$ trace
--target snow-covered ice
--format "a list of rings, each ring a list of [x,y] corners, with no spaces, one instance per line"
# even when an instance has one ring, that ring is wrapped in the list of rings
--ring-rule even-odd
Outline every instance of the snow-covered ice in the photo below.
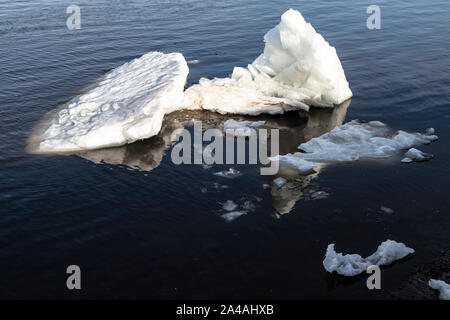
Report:
[[[233,119],[230,119],[224,122],[224,130],[230,130],[229,132],[233,134],[234,136],[245,137],[251,136],[251,134],[254,130],[251,128],[257,128],[263,126],[265,123],[265,121],[237,121]]]
[[[395,132],[385,124],[379,121],[363,122],[354,120],[337,127],[325,134],[300,145],[299,148],[306,153],[300,155],[306,160],[316,162],[348,162],[355,161],[361,158],[387,158],[392,156],[401,150],[408,149],[414,146],[431,143],[439,138],[434,135],[428,135],[420,133],[410,133],[400,130]]]
[[[405,154],[405,158],[404,158],[400,161],[404,163],[409,163],[414,161],[416,162],[420,162],[427,161],[433,158],[433,156],[434,155],[425,153],[415,148],[410,148]]]
[[[164,115],[176,110],[180,107],[183,97],[183,90],[189,70],[183,55],[179,53],[170,53],[150,52],[119,67],[107,73],[96,86],[84,93],[74,98],[59,110],[43,132],[39,134],[35,152],[41,153],[50,152],[67,152],[108,147],[121,145],[156,135],[160,131]]]
[[[230,78],[200,79],[199,84],[192,86],[186,90],[183,105],[191,109],[204,109],[224,113],[256,115],[263,113],[274,114],[280,114],[292,110],[308,110],[310,105],[326,107],[332,107],[350,98],[352,94],[336,51],[311,25],[307,23],[300,12],[290,9],[281,16],[281,22],[264,36],[265,45],[264,52],[245,68],[241,67],[235,67]]]
[[[323,264],[326,270],[331,273],[335,271],[339,274],[346,276],[354,276],[367,271],[368,266],[375,265],[381,266],[384,265],[389,265],[395,261],[403,258],[410,254],[415,253],[414,249],[408,248],[402,243],[391,240],[386,240],[379,245],[375,253],[363,259],[359,254],[348,254],[344,255],[341,253],[336,253],[333,243],[328,246]]]
[[[165,114],[182,109],[204,109],[224,113],[255,115],[263,113],[278,114],[293,110],[308,110],[310,105],[330,107],[343,102],[352,96],[351,92],[335,48],[329,45],[302,16],[300,12],[290,9],[282,15],[281,22],[264,36],[265,45],[264,52],[245,68],[241,67],[234,68],[231,77],[211,80],[204,78],[183,92],[189,69],[183,55],[179,53],[166,54],[158,52],[150,52],[107,73],[94,87],[74,98],[55,112],[49,122],[41,123],[31,136],[29,142],[29,151],[37,153],[71,152],[117,146],[154,136],[160,131],[163,118]],[[199,60],[190,60],[189,64],[195,64]]]
[[[270,158],[273,161],[279,160],[281,166],[286,166],[295,168],[302,173],[314,169],[314,163],[329,163],[352,162],[362,158],[388,158],[398,153],[402,150],[406,150],[418,145],[427,144],[438,139],[437,135],[431,135],[419,133],[409,133],[401,130],[395,131],[390,128],[385,124],[379,121],[363,122],[356,119],[345,124],[336,127],[329,132],[301,144],[299,147],[303,152],[298,152]],[[422,157],[429,157],[423,153]]]
[[[428,284],[430,285],[428,286],[435,290],[439,290],[440,292],[439,299],[442,300],[450,300],[450,285],[445,282],[441,280],[430,279]]]

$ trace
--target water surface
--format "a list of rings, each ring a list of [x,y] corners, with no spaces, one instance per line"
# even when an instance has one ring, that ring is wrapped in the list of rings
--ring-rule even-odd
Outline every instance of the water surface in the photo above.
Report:
[[[72,31],[66,28],[66,8],[72,1],[10,1],[0,4],[0,216],[0,298],[327,298],[380,298],[384,292],[367,291],[364,277],[346,281],[326,273],[321,264],[327,245],[334,242],[338,251],[369,255],[387,238],[403,242],[417,251],[412,257],[382,270],[383,290],[399,286],[414,268],[430,260],[448,247],[450,220],[448,191],[450,186],[449,112],[450,60],[450,4],[447,0],[377,1],[382,11],[382,30],[366,29],[368,1],[244,1],[231,0],[219,1],[79,1],[83,29]],[[157,137],[122,147],[67,156],[26,154],[25,148],[29,133],[43,116],[94,82],[104,73],[149,51],[180,52],[189,60],[200,60],[190,66],[188,85],[195,83],[203,76],[226,77],[234,66],[245,66],[261,53],[264,46],[263,35],[279,22],[280,15],[289,8],[297,9],[336,48],[354,95],[350,105],[334,111],[314,110],[309,120],[295,114],[269,119],[273,125],[280,128],[281,152],[292,152],[299,143],[327,131],[340,122],[354,119],[379,120],[396,129],[420,131],[433,126],[441,140],[420,149],[436,156],[431,162],[405,165],[395,159],[379,162],[365,161],[347,165],[324,166],[316,175],[291,180],[292,187],[286,192],[261,186],[274,178],[261,176],[257,165],[234,166],[243,174],[232,180],[212,174],[230,167],[175,166],[171,161],[167,136],[171,129],[196,117],[215,126],[227,118],[212,114],[176,114],[165,123],[166,129]],[[227,200],[255,203],[256,209],[228,224],[221,217],[221,204]],[[73,292],[66,289],[66,266],[77,263],[82,269],[82,291]],[[318,190],[330,193],[327,199],[313,200],[307,195]],[[374,213],[381,205],[394,209],[392,216]]]

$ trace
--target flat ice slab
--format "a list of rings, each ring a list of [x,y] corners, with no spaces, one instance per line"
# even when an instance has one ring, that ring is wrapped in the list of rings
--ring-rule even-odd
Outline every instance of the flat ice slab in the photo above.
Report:
[[[422,153],[418,150],[410,148],[417,145],[428,144],[438,139],[437,135],[422,133],[409,133],[401,130],[395,131],[390,128],[385,124],[379,121],[363,122],[356,119],[345,124],[338,126],[331,131],[302,144],[298,147],[303,151],[271,158],[272,161],[279,161],[281,166],[286,166],[295,168],[299,171],[305,173],[314,169],[314,163],[330,163],[351,162],[356,161],[362,158],[388,158],[393,156],[402,150],[410,149],[407,154],[412,157],[418,162],[419,156],[422,162],[425,158],[429,159],[430,155]]]
[[[90,149],[94,149],[121,145],[150,137],[157,134],[160,130],[164,115],[179,108],[183,98],[184,87],[189,70],[183,55],[179,53],[170,53],[150,52],[107,73],[95,87],[74,98],[59,111],[48,126],[38,138],[40,141],[35,152],[67,152]]]
[[[440,292],[439,299],[442,300],[450,300],[450,285],[445,282],[441,280],[437,280],[431,279],[428,284],[432,289],[439,290]]]
[[[330,244],[327,249],[323,265],[327,271],[331,273],[335,271],[339,274],[346,276],[354,276],[367,271],[367,268],[372,265],[388,265],[415,252],[413,249],[407,247],[402,243],[391,240],[387,240],[381,243],[375,252],[370,257],[363,258],[358,254],[348,254],[344,255],[341,253],[337,253],[334,249],[334,244]]]
[[[263,113],[279,114],[292,110],[308,110],[310,105],[326,107],[331,107],[335,104],[339,104],[350,98],[352,94],[336,51],[303,17],[300,12],[290,9],[281,16],[281,22],[264,36],[265,45],[264,52],[245,68],[241,67],[235,67],[230,78],[200,79],[199,84],[191,86],[185,93],[184,106],[191,109],[204,109],[224,113],[256,115]]]

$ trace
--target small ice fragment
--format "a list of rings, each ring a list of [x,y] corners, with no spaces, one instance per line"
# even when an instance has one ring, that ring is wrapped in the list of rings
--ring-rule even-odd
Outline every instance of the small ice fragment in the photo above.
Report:
[[[379,210],[381,213],[388,214],[393,214],[394,212],[394,210],[390,208],[383,206],[381,206]]]
[[[195,59],[191,60],[188,60],[187,63],[190,64],[196,64],[200,62],[199,60]]]
[[[434,155],[425,153],[417,149],[413,148],[410,148],[405,154],[405,158],[401,160],[403,161],[401,162],[410,162],[414,161],[419,162],[427,161],[433,158],[433,156]],[[410,159],[412,161],[410,161],[406,159]]]
[[[409,163],[413,162],[413,160],[407,157],[404,158],[400,161],[403,163]]]
[[[256,207],[255,206],[251,201],[247,200],[247,202],[246,200],[242,206],[242,208],[246,210],[247,211],[254,211]]]
[[[231,200],[227,200],[223,205],[222,208],[226,211],[231,211],[235,210],[238,206],[235,202]]]
[[[264,184],[262,185],[263,189],[267,189],[271,187],[270,186],[269,184]]]
[[[229,168],[228,170],[223,171],[214,173],[214,175],[215,175],[228,178],[233,178],[241,175],[240,171],[237,171],[239,170],[233,168]]]
[[[243,137],[247,137],[251,136],[252,132],[254,132],[253,128],[259,127],[264,125],[266,121],[238,121],[231,119],[227,120],[224,124],[224,129],[227,130],[232,130],[228,132],[235,136]]]
[[[427,128],[425,131],[426,134],[429,135],[434,135],[435,133],[435,129],[433,128]]]
[[[441,280],[438,280],[430,279],[428,284],[432,289],[441,291],[440,292],[439,299],[442,300],[450,300],[450,285],[445,282]]]
[[[314,200],[318,200],[327,198],[330,195],[327,192],[323,191],[318,191],[311,194],[311,199]]]
[[[387,240],[380,244],[375,253],[368,257],[364,258],[357,254],[350,254],[344,255],[341,253],[337,253],[334,249],[334,244],[329,244],[323,263],[325,269],[331,273],[335,271],[339,274],[346,276],[354,276],[366,271],[369,266],[374,265],[388,265],[395,261],[403,258],[410,254],[416,252],[412,249],[407,247],[402,243],[391,240]]]
[[[270,157],[269,160],[274,161],[279,161],[280,166],[291,168],[295,169],[301,173],[305,174],[314,172],[316,165],[312,162],[305,160],[301,157],[301,153],[299,153],[289,154],[291,153],[284,155],[279,155],[274,157]]]
[[[204,193],[208,192],[207,191],[207,189],[205,188],[201,188],[201,192]]]
[[[230,222],[234,220],[243,215],[247,214],[247,212],[245,211],[232,211],[234,212],[229,212],[225,214],[221,215],[221,216],[226,222]]]
[[[282,177],[279,177],[275,179],[274,178],[273,183],[279,188],[281,188],[287,181],[286,179]]]

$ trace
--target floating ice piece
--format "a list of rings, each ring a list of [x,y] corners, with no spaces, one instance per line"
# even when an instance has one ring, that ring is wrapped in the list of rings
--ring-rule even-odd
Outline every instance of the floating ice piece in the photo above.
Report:
[[[244,210],[249,211],[255,211],[256,207],[251,201],[248,200],[244,202],[241,206]]]
[[[243,215],[247,214],[247,212],[245,211],[233,211],[222,215],[221,216],[226,222],[230,222],[234,220]]]
[[[330,195],[326,192],[324,191],[317,191],[311,194],[311,200],[320,200],[325,199]]]
[[[269,184],[263,184],[262,187],[263,189],[267,189],[271,187],[270,186]]]
[[[150,52],[107,73],[95,87],[76,97],[62,107],[42,134],[36,138],[39,142],[36,150],[31,150],[39,153],[54,152],[69,152],[81,150],[102,148],[121,145],[156,135],[160,131],[163,118],[165,114],[174,111],[180,107],[183,97],[183,91],[188,73],[188,67],[182,54],[178,53],[165,54],[158,52]]]
[[[401,259],[414,252],[414,250],[405,246],[404,244],[391,240],[387,240],[379,245],[376,252],[367,258],[363,258],[357,254],[350,254],[344,255],[341,253],[336,253],[334,249],[334,244],[330,244],[328,247],[323,264],[326,270],[331,273],[335,271],[339,274],[346,276],[354,276],[366,271],[369,266],[374,265],[388,265],[397,260]]]
[[[392,156],[401,150],[410,148],[417,145],[427,144],[438,139],[436,135],[427,135],[419,133],[408,133],[401,130],[394,132],[383,123],[378,121],[364,122],[354,120],[337,127],[325,134],[300,145],[299,148],[307,153],[296,153],[295,155],[299,156],[306,160],[316,162],[348,162],[355,161],[361,158],[387,158]]]
[[[274,161],[278,161],[280,166],[296,169],[297,170],[301,173],[305,174],[314,172],[316,165],[312,162],[302,159],[301,156],[297,156],[297,153],[293,154],[288,153],[290,154],[283,155],[279,155],[274,157],[269,157],[269,160]]]
[[[266,121],[237,121],[233,119],[231,119],[224,122],[224,129],[227,130],[231,130],[230,133],[235,136],[246,137],[251,136],[252,132],[255,131],[251,128],[256,128],[264,125]]]
[[[434,135],[435,133],[435,129],[433,128],[427,128],[425,131],[426,134],[429,135]]]
[[[227,200],[223,205],[222,208],[226,211],[231,211],[235,210],[238,206],[235,202],[231,200]]]
[[[287,180],[286,179],[282,177],[279,177],[275,179],[274,178],[273,183],[279,188],[281,188],[285,183],[286,185]]]
[[[442,300],[450,300],[450,285],[445,282],[441,280],[438,280],[430,279],[428,284],[432,289],[441,291],[440,292],[439,299]]]
[[[379,210],[381,213],[388,214],[393,214],[394,212],[394,210],[390,208],[383,206],[381,206]]]
[[[230,169],[223,171],[214,173],[214,175],[229,178],[233,178],[241,175],[241,172],[236,169],[232,168],[228,168]]]
[[[200,79],[199,84],[191,86],[185,93],[184,106],[193,109],[204,109],[224,113],[230,113],[256,115],[263,113],[274,114],[280,114],[292,110],[308,110],[310,105],[332,107],[350,98],[352,94],[339,59],[336,52],[312,26],[306,22],[300,12],[290,9],[281,16],[281,22],[264,36],[265,45],[264,52],[251,64],[246,68],[238,67],[234,68],[231,78]]]
[[[205,78],[200,79],[199,84],[192,86],[183,93],[188,71],[188,66],[183,56],[178,53],[165,54],[158,52],[150,52],[107,73],[96,86],[74,98],[55,114],[50,122],[39,126],[30,139],[29,150],[36,153],[69,152],[117,146],[154,136],[160,131],[163,118],[165,114],[182,109],[204,109],[224,113],[255,115],[263,113],[278,114],[294,110],[308,110],[310,105],[329,107],[342,102],[353,96],[335,49],[328,44],[303,17],[300,12],[290,9],[283,14],[280,23],[265,35],[265,50],[248,68],[235,67],[230,78],[209,80]],[[190,65],[200,61],[189,60]]]
[[[354,120],[336,127],[331,131],[300,145],[299,149],[305,151],[269,158],[273,161],[280,160],[280,166],[285,166],[296,168],[301,172],[307,172],[314,169],[314,163],[328,163],[351,162],[356,161],[361,158],[387,158],[397,154],[400,150],[407,149],[417,145],[427,144],[438,139],[437,135],[429,135],[418,133],[409,133],[400,130],[395,132],[383,123],[378,121],[364,122],[358,120]],[[423,158],[430,155],[423,154]]]
[[[201,61],[200,60],[195,59],[187,61],[188,64],[197,64]]]
[[[427,161],[433,158],[433,156],[434,155],[425,153],[417,149],[413,148],[410,148],[405,154],[405,158],[404,158],[400,161],[404,163],[409,163],[414,161],[419,162]]]

